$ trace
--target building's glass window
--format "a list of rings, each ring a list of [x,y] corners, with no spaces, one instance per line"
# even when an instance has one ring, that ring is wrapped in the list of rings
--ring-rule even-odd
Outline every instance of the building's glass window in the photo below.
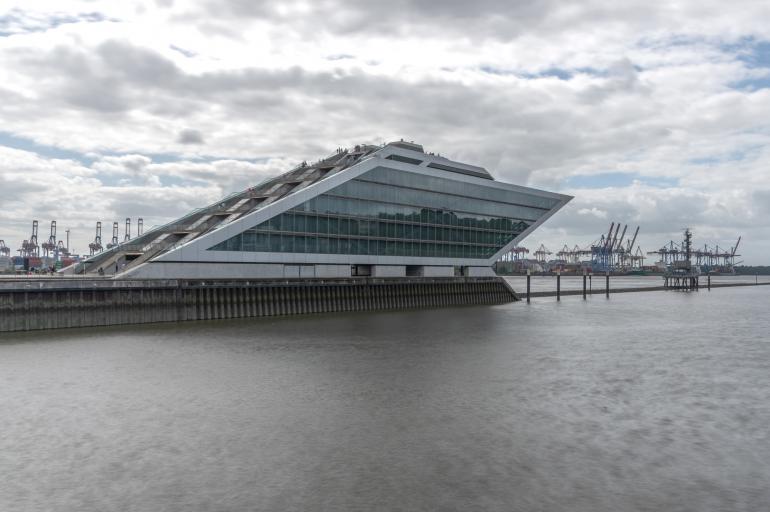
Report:
[[[215,250],[237,251],[317,253],[462,258],[489,258],[522,232],[556,204],[558,200],[512,191],[501,190],[424,175],[377,168],[326,193],[262,223],[211,248]]]

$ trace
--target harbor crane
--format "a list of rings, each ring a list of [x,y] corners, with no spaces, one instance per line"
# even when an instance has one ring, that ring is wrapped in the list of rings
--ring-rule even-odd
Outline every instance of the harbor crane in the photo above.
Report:
[[[580,264],[580,256],[585,253],[577,244],[571,249],[565,244],[561,250],[556,253],[556,257],[564,261],[569,264]]]
[[[125,221],[125,229],[124,242],[128,242],[131,238],[130,231],[130,218],[126,218]]]
[[[620,223],[618,223],[616,227],[614,235],[611,235],[609,244],[608,248],[611,253],[614,248],[615,248],[617,242],[618,234],[620,230]]]
[[[48,240],[44,242],[41,246],[43,250],[43,256],[48,257],[50,252],[55,252],[57,248],[56,233],[56,221],[52,219],[50,229],[50,234]]]
[[[739,236],[735,246],[732,248],[730,256],[731,259],[734,263],[734,259],[736,256],[736,252],[741,241],[741,236]]]
[[[90,255],[93,255],[103,250],[102,241],[102,223],[99,221],[97,221],[96,226],[96,232],[94,240],[89,244]]]
[[[584,247],[575,244],[571,249],[566,243],[555,255],[557,259],[549,262],[548,258],[552,253],[542,244],[533,254],[536,262],[544,266],[551,265],[551,269],[556,265],[560,265],[564,271],[573,270],[577,271],[589,268],[595,271],[625,271],[641,269],[645,259],[643,253],[637,243],[640,227],[638,225],[631,236],[628,224],[617,223],[612,221],[607,232],[600,235],[599,239]],[[508,253],[503,256],[499,262],[518,262],[528,250],[522,247],[515,247]]]
[[[603,245],[604,245],[605,249],[609,243],[609,241],[612,237],[613,232],[615,224],[614,222],[611,222],[611,227],[610,225],[609,231]]]
[[[622,267],[629,266],[633,268],[635,265],[635,263],[639,263],[644,260],[638,258],[639,254],[639,248],[634,254],[634,248],[639,231],[640,227],[638,225],[631,240],[627,242],[627,246],[621,255],[621,259],[620,263]]]
[[[29,239],[22,242],[22,247],[19,251],[22,257],[36,257],[39,255],[38,236],[38,221],[33,219],[32,233]]]
[[[628,229],[628,225],[623,225],[621,230],[621,223],[617,223],[612,222],[606,235],[602,235],[599,240],[591,245],[590,251],[586,250],[585,254],[591,254],[591,267],[596,271],[606,271],[627,270],[634,267],[638,263],[642,261],[634,250],[640,227],[638,225],[631,240],[626,239],[626,234]]]
[[[666,265],[670,265],[677,257],[680,253],[679,244],[672,240],[664,245],[659,249],[655,251],[651,251],[646,254],[650,255],[659,255],[662,263]]]
[[[6,245],[4,240],[0,240],[0,255],[8,257],[10,254],[10,248]]]
[[[622,243],[626,233],[628,225],[626,224],[623,229],[622,233],[615,247],[613,247],[613,250],[617,250],[622,249]]]
[[[736,254],[741,240],[740,235],[735,245],[728,250],[716,245],[712,248],[705,244],[701,248],[697,249],[690,248],[690,257],[694,260],[693,264],[709,272],[734,272],[735,259],[741,255]],[[650,252],[647,254],[660,256],[660,263],[668,267],[673,266],[682,256],[686,256],[687,249],[685,243],[680,244],[673,241],[672,240],[658,250]]]
[[[112,237],[110,243],[107,244],[107,249],[110,249],[119,245],[118,236],[119,225],[118,222],[113,222],[112,231]]]
[[[632,239],[628,246],[628,250],[629,254],[632,251],[636,241],[639,231],[640,227],[638,225],[637,227],[634,234]]]
[[[541,246],[533,253],[537,261],[545,263],[549,255],[554,254],[543,245],[545,244],[541,244]]]

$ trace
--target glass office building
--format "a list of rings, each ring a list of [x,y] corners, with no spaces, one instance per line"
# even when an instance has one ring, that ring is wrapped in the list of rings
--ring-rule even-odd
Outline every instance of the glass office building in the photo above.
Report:
[[[221,209],[223,221],[207,231],[149,261],[145,272],[155,263],[163,278],[213,274],[217,277],[352,277],[366,275],[387,277],[416,276],[492,275],[492,263],[565,204],[571,197],[496,181],[485,169],[425,153],[420,145],[397,141],[384,146],[359,146],[349,151],[341,151],[312,165],[304,164],[286,174],[228,198],[212,209]],[[213,217],[203,215],[196,222]]]
[[[286,253],[339,254],[441,258],[485,259],[491,257],[550,210],[559,201],[525,194],[510,195],[492,194],[482,186],[379,167],[214,246],[212,250]]]

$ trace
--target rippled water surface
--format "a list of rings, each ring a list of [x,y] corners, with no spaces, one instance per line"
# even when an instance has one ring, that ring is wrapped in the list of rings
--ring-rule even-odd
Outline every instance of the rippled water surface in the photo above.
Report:
[[[649,292],[590,298],[544,299],[502,306],[29,333],[0,337],[0,511],[30,511],[454,510],[463,511],[761,511],[770,504],[770,286],[691,292]]]

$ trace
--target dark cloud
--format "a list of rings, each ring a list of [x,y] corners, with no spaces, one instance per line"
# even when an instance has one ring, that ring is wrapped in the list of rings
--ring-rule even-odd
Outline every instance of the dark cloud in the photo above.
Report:
[[[679,33],[703,28],[708,23],[721,23],[724,30],[730,29],[730,21],[719,19],[724,8],[721,2],[707,1],[664,6],[644,1],[610,2],[602,0],[584,0],[578,5],[558,0],[524,1],[520,0],[450,0],[439,2],[432,0],[327,0],[310,2],[254,0],[205,0],[201,7],[186,8],[189,16],[205,18],[207,24],[218,32],[231,32],[236,38],[242,24],[252,20],[261,20],[298,27],[309,36],[330,33],[343,36],[353,34],[418,35],[424,38],[463,38],[467,40],[493,39],[507,41],[534,34],[547,38],[570,32],[589,31],[598,27],[630,36],[641,31],[665,28]]]
[[[188,145],[196,145],[204,143],[203,135],[200,131],[192,129],[185,129],[180,132],[177,139],[177,142]]]
[[[764,218],[770,218],[770,190],[758,190],[753,192],[753,202],[757,207],[757,214]]]
[[[111,40],[100,45],[97,49],[97,53],[100,60],[98,69],[103,70],[105,75],[118,78],[132,84],[150,87],[159,87],[164,88],[173,87],[175,83],[180,77],[180,71],[173,62],[154,51],[136,46],[123,41]]]
[[[322,1],[309,3],[309,10],[298,17],[296,9],[292,9],[296,2],[279,3],[263,0],[207,0],[204,4],[205,14],[214,19],[232,19],[239,20],[258,19],[302,24],[308,28],[313,24],[318,31],[346,34],[361,32],[377,32],[387,34],[402,34],[430,28],[432,32],[423,34],[427,37],[441,36],[449,32],[473,39],[493,37],[507,39],[514,38],[524,33],[545,27],[552,31],[564,25],[571,25],[582,20],[574,15],[575,10],[564,7],[564,3],[557,0],[530,2],[502,0],[480,0],[473,2],[454,0],[439,2],[428,0],[394,0],[386,3],[376,0],[344,1]],[[579,12],[590,10],[596,18],[610,17],[614,9],[596,1]],[[651,6],[646,12],[652,15],[655,11]]]

